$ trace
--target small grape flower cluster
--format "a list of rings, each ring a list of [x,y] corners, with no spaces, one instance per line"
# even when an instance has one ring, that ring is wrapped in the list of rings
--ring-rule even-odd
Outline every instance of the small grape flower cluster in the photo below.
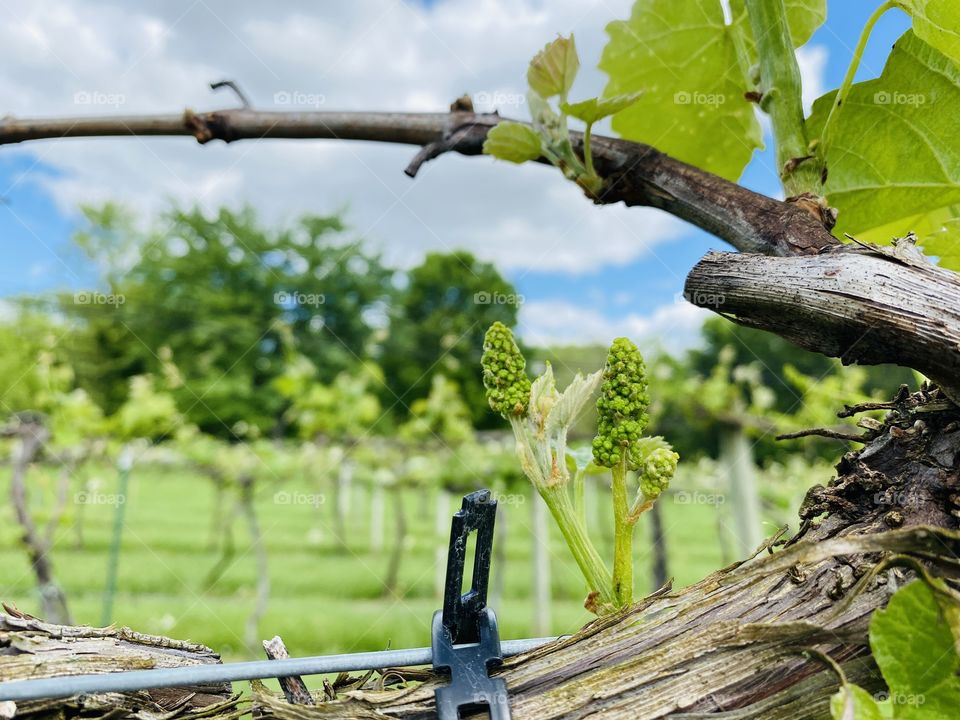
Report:
[[[531,383],[525,372],[526,362],[515,341],[511,331],[502,323],[497,321],[490,327],[485,336],[481,363],[483,370],[483,381],[491,409],[507,418],[514,416],[523,417],[527,412],[530,399]]]
[[[626,338],[617,338],[610,348],[605,368],[589,375],[577,374],[565,390],[559,392],[550,364],[541,375],[531,382],[526,373],[526,361],[509,328],[497,321],[486,333],[482,358],[483,379],[490,407],[511,423],[521,467],[547,505],[590,588],[587,606],[599,614],[613,611],[632,602],[632,540],[634,525],[668,486],[677,468],[678,456],[661,437],[645,437],[650,399],[645,364],[637,347]],[[582,487],[586,475],[608,471],[612,474],[615,532],[613,572],[607,567],[587,534]],[[592,445],[592,463],[579,452],[567,448],[567,433],[593,395],[597,394],[598,431]],[[637,489],[633,504],[627,501],[628,473],[635,473]]]

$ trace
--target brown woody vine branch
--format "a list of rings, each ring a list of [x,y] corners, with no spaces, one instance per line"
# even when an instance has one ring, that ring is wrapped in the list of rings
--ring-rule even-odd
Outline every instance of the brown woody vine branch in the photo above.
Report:
[[[499,115],[458,109],[445,113],[310,112],[264,112],[241,108],[198,113],[188,110],[181,114],[40,119],[3,118],[0,122],[0,145],[44,139],[119,136],[193,136],[201,145],[217,139],[226,142],[266,139],[328,139],[373,141],[418,145],[422,148],[405,171],[413,177],[423,163],[450,151],[469,156],[480,154],[488,131],[502,120]],[[597,169],[607,182],[593,202],[657,207],[683,219],[724,240],[740,251],[777,255],[808,254],[837,242],[806,204],[774,200],[675,159],[647,145],[608,137],[593,137],[592,146]],[[573,132],[576,146],[582,137]]]

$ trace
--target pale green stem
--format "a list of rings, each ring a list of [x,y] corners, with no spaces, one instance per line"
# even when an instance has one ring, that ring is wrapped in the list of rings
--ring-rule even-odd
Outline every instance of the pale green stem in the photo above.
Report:
[[[810,155],[802,104],[802,83],[786,15],[784,0],[745,0],[759,58],[762,96],[761,108],[770,115],[776,147],[777,166],[787,195],[797,195],[803,192],[816,192],[820,186],[816,163],[804,159]]]
[[[600,607],[615,605],[612,590],[612,580],[609,570],[587,534],[585,523],[581,522],[571,500],[565,482],[552,482],[552,475],[544,477],[540,469],[552,466],[553,455],[546,437],[528,438],[522,417],[511,417],[510,422],[515,435],[518,449],[526,448],[528,452],[520,452],[523,470],[545,502],[553,517],[590,590],[598,593]],[[540,456],[536,458],[527,457],[531,453]],[[566,459],[561,456],[557,460],[562,463]],[[533,440],[533,448],[528,442],[529,438]],[[565,434],[561,443],[565,443]]]
[[[613,592],[618,607],[624,607],[632,604],[633,580],[633,558],[632,545],[634,524],[629,521],[630,508],[627,493],[626,458],[612,468],[612,494],[615,534],[614,539]]]
[[[590,589],[598,593],[600,605],[612,606],[617,604],[612,591],[613,583],[608,569],[587,534],[584,526],[579,520],[565,488],[561,486],[537,488],[554,518],[566,543]]]
[[[875,25],[882,15],[898,5],[894,0],[887,0],[874,11],[868,19],[861,33],[850,63],[841,85],[837,92],[833,104],[823,127],[820,138],[819,156],[824,166],[826,163],[827,151],[829,144],[831,131],[837,118],[840,114],[842,105],[846,101],[869,38]]]
[[[578,519],[581,524],[586,527],[585,489],[585,480],[586,470],[578,467],[574,474],[573,481],[573,499],[575,511]]]
[[[591,176],[595,175],[594,165],[593,163],[591,147],[592,129],[592,123],[587,123],[585,129],[583,136],[583,148],[584,160],[587,174]]]

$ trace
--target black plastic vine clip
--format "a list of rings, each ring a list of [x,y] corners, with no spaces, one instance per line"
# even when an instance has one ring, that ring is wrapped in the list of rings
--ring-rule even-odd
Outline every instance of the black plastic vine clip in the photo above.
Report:
[[[453,515],[447,563],[443,609],[434,613],[432,625],[433,669],[449,671],[452,683],[435,691],[439,720],[458,720],[461,711],[487,709],[492,720],[509,720],[510,714],[506,685],[503,679],[489,677],[488,668],[503,661],[496,615],[486,604],[495,517],[497,504],[487,489],[464,496],[460,510]],[[469,535],[476,531],[474,564],[471,586],[468,592],[461,594]]]

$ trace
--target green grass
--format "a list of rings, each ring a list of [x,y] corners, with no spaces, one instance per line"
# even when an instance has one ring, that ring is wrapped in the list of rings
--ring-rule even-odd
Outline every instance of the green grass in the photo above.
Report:
[[[319,489],[301,482],[259,487],[255,505],[269,552],[270,604],[258,628],[262,639],[281,634],[292,654],[321,654],[428,645],[431,613],[441,605],[434,587],[436,546],[447,541],[435,534],[436,494],[433,490],[407,491],[402,494],[409,529],[397,597],[384,596],[383,580],[394,535],[393,494],[387,494],[384,554],[370,553],[369,494],[362,486],[353,488],[346,550],[338,549],[333,535],[333,498],[317,507],[274,502],[277,491],[317,493]],[[202,642],[231,660],[249,658],[242,642],[245,622],[254,604],[255,564],[242,518],[235,522],[236,553],[218,583],[206,588],[203,581],[219,556],[209,537],[216,494],[205,477],[166,467],[136,466],[131,475],[113,621],[142,631]],[[79,505],[72,501],[58,529],[52,556],[56,577],[66,592],[76,623],[100,624],[114,505],[84,505],[84,543],[77,546],[75,527]],[[506,507],[506,562],[498,569],[503,575],[503,596],[495,601],[504,639],[531,635],[534,609],[531,599],[531,495]],[[705,505],[677,505],[667,498],[663,503],[671,572],[679,586],[698,580],[722,564],[715,536],[715,508]],[[551,526],[552,630],[557,634],[574,632],[592,617],[581,607],[586,590],[558,532]],[[17,604],[24,612],[39,612],[34,583],[9,503],[5,503],[5,517],[0,529],[0,599]],[[650,591],[649,523],[644,518],[637,530],[637,593]],[[611,531],[606,516],[610,498],[602,491],[597,491],[597,512],[591,515],[591,532],[606,557],[610,557]],[[34,468],[29,479],[35,514],[41,519],[54,477]],[[84,477],[93,477],[98,493],[113,493],[117,477],[109,466],[85,468],[71,492],[77,492]],[[7,476],[0,483],[2,498],[8,498]],[[459,506],[459,498],[451,497],[450,514]]]

